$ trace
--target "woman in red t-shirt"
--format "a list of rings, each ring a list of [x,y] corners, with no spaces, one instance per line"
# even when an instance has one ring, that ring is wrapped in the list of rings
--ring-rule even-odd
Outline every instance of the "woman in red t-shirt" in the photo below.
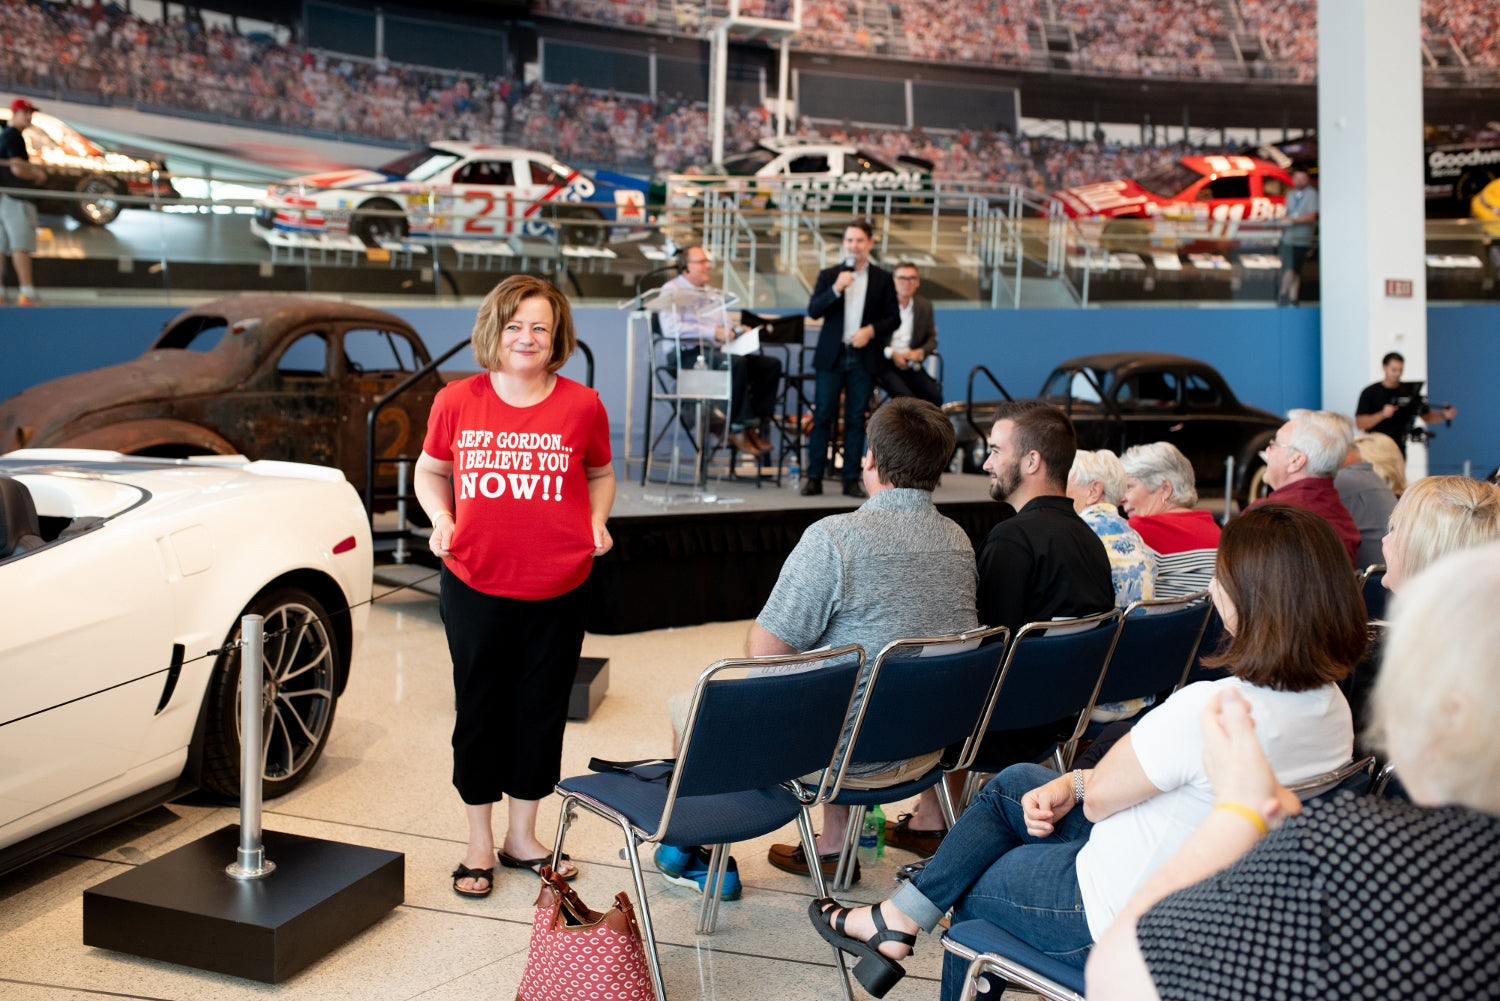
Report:
[[[1182,597],[1206,588],[1213,577],[1220,529],[1210,512],[1195,509],[1197,498],[1193,466],[1182,452],[1170,442],[1156,442],[1132,446],[1120,458],[1128,479],[1120,508],[1146,545],[1158,555],[1154,593],[1157,598]]]
[[[534,832],[538,805],[560,779],[560,760],[568,699],[582,644],[586,611],[583,590],[594,560],[613,546],[605,524],[615,495],[607,415],[596,392],[557,374],[577,345],[568,302],[555,285],[519,274],[500,283],[480,306],[473,334],[474,357],[487,371],[444,387],[434,402],[415,478],[416,496],[432,522],[431,550],[444,561],[439,605],[454,667],[457,712],[453,736],[455,785],[466,806],[469,830],[466,856],[453,875],[453,889],[466,897],[491,893],[496,848],[492,827],[493,804],[508,794],[508,829],[497,858],[506,867],[538,870],[551,854]],[[564,860],[558,874],[571,880],[578,868]]]

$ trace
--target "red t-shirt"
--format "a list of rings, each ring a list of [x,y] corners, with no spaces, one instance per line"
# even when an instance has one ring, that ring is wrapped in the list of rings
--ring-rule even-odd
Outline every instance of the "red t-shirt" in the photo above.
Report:
[[[423,450],[435,459],[452,462],[456,522],[447,565],[465,583],[482,593],[525,600],[540,600],[559,596],[581,585],[590,574],[594,544],[585,471],[611,463],[608,417],[596,391],[559,376],[549,397],[529,407],[510,407],[495,394],[487,372],[445,386],[434,399]]]
[[[1136,530],[1146,544],[1159,554],[1166,555],[1193,550],[1217,548],[1221,531],[1210,512],[1201,510],[1171,510],[1152,515],[1134,515],[1128,519],[1129,526]]]

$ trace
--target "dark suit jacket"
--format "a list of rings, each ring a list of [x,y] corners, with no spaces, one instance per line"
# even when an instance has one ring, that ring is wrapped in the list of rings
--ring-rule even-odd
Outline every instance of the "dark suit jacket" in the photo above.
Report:
[[[886,361],[883,352],[899,322],[899,310],[893,277],[891,273],[871,263],[869,267],[863,315],[853,328],[871,324],[874,329],[874,338],[863,348],[855,349],[867,373],[878,374]],[[833,284],[843,267],[838,265],[819,272],[807,311],[810,317],[824,320],[814,355],[814,368],[821,371],[831,371],[835,368],[845,329],[844,297],[833,290]]]

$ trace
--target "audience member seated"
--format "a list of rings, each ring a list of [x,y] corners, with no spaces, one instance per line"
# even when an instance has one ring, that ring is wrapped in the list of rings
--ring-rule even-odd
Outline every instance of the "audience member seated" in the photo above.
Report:
[[[1289,412],[1289,419],[1278,431],[1275,438],[1260,455],[1265,464],[1265,482],[1274,489],[1268,497],[1252,502],[1246,510],[1270,503],[1287,504],[1305,509],[1326,518],[1343,541],[1353,566],[1356,562],[1361,538],[1359,529],[1340,499],[1332,480],[1353,444],[1354,430],[1345,417],[1332,412],[1297,409]]]
[[[1444,555],[1500,538],[1500,488],[1484,481],[1461,476],[1430,476],[1417,481],[1401,496],[1390,516],[1390,529],[1383,541],[1383,552],[1386,569],[1383,584],[1389,591],[1398,592],[1409,579]]]
[[[1125,489],[1126,473],[1117,456],[1107,449],[1098,451],[1078,450],[1068,477],[1066,492],[1080,516],[1103,542],[1110,564],[1116,607],[1122,609],[1134,602],[1154,598],[1156,555],[1117,510]],[[1153,701],[1149,698],[1127,702],[1101,704],[1095,707],[1091,718],[1096,722],[1107,722],[1133,715]]]
[[[1203,763],[1200,716],[1222,692],[1238,693],[1262,720],[1259,736],[1279,780],[1292,783],[1324,773],[1348,761],[1354,740],[1348,705],[1336,684],[1357,660],[1365,644],[1363,606],[1340,541],[1325,521],[1305,511],[1280,505],[1249,513],[1223,530],[1212,597],[1225,624],[1226,641],[1210,663],[1230,668],[1230,678],[1186,686],[1146,716],[1093,768],[1059,776],[1036,764],[1015,765],[999,774],[963,814],[923,870],[889,899],[873,908],[843,908],[829,898],[812,902],[809,917],[824,939],[859,958],[854,972],[871,993],[881,997],[904,972],[898,962],[914,947],[918,930],[932,931],[951,907],[954,922],[976,918],[991,921],[1056,960],[1082,968],[1089,951],[1138,887],[1213,811],[1214,797]],[[945,989],[952,985],[956,964],[945,967]]]
[[[1203,748],[1216,806],[1188,841],[1135,893],[1096,947],[1087,967],[1089,1001],[1232,997],[1249,1001],[1311,1001],[1333,997],[1496,997],[1495,915],[1500,912],[1500,747],[1492,732],[1500,701],[1500,545],[1493,544],[1445,557],[1409,581],[1399,596],[1375,694],[1374,736],[1393,762],[1412,803],[1346,793],[1301,805],[1266,762],[1261,743],[1276,724],[1254,705],[1226,694],[1203,713]]]
[[[863,645],[871,662],[887,644],[897,639],[955,634],[976,628],[976,573],[972,545],[962,528],[934,508],[932,496],[956,444],[952,425],[939,409],[915,398],[891,400],[872,415],[861,472],[869,499],[856,511],[828,516],[810,525],[788,556],[765,607],[749,629],[745,648],[748,656],[779,655],[851,643]],[[843,783],[849,787],[878,787],[921,775],[937,762],[938,755],[907,762],[852,762]],[[702,889],[708,855],[702,847],[661,845],[655,854],[657,867],[670,882]],[[853,808],[824,807],[824,827],[817,840],[824,874],[833,875]],[[801,846],[773,845],[768,853],[771,865],[783,870],[810,876],[809,862]],[[675,733],[684,730],[692,692],[676,694],[668,703]],[[738,884],[738,874],[725,880],[726,890]],[[733,858],[728,871],[738,873]]]
[[[1396,504],[1389,517],[1389,531],[1383,535],[1381,561],[1387,566],[1382,585],[1394,593],[1419,571],[1444,556],[1463,549],[1472,548],[1500,538],[1500,487],[1461,476],[1435,476],[1417,480]],[[1372,652],[1343,684],[1358,726],[1362,729],[1369,723],[1368,707],[1375,680],[1376,656]]]
[[[1155,554],[1119,512],[1118,507],[1125,493],[1127,475],[1118,457],[1106,448],[1096,451],[1078,450],[1068,477],[1066,491],[1076,511],[1103,542],[1110,562],[1116,607],[1123,609],[1133,602],[1155,597]]]
[[[1405,458],[1396,442],[1384,433],[1367,432],[1356,436],[1355,447],[1362,460],[1370,463],[1374,470],[1390,488],[1395,497],[1399,498],[1406,488]]]
[[[1206,588],[1214,573],[1215,551],[1219,545],[1220,528],[1208,511],[1195,510],[1197,495],[1192,465],[1177,447],[1167,441],[1131,446],[1120,459],[1126,475],[1121,507],[1131,526],[1156,555],[1155,597],[1162,598],[1181,597]]]
[[[1353,420],[1344,415],[1338,415],[1344,423],[1352,444],[1333,480],[1340,499],[1354,521],[1361,537],[1355,563],[1356,569],[1362,569],[1382,562],[1382,539],[1388,530],[1390,515],[1397,499],[1389,484],[1360,453],[1354,443]]]

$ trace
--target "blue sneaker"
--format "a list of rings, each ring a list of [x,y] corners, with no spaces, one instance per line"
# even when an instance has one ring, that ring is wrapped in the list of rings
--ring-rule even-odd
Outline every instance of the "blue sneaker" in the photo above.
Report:
[[[692,889],[700,893],[704,891],[709,869],[710,853],[705,847],[693,846],[686,850],[662,843],[655,850],[654,861],[663,878],[670,883]],[[731,857],[727,860],[720,900],[736,900],[740,898],[742,889],[735,858]]]

